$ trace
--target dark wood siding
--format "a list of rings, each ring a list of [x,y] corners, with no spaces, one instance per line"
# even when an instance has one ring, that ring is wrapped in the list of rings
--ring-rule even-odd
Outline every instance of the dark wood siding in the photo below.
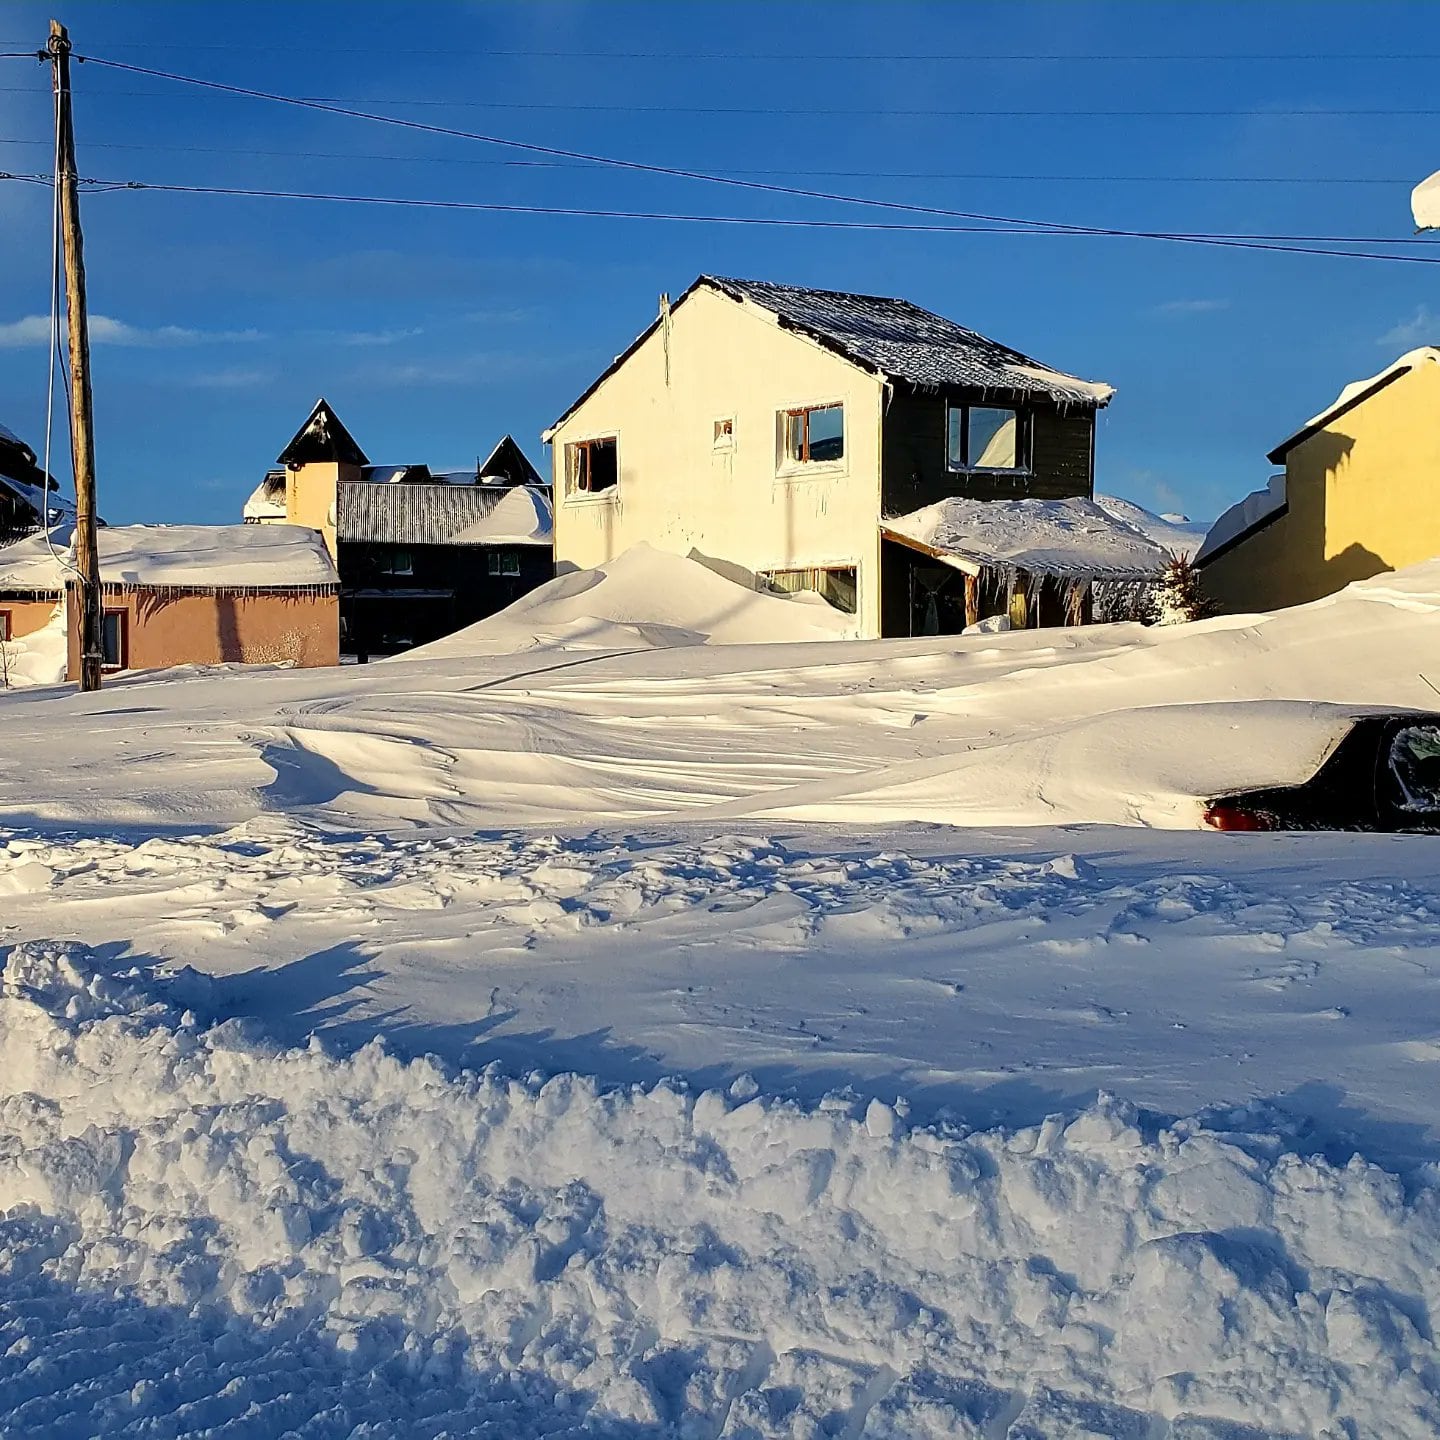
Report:
[[[1008,403],[996,395],[923,393],[897,386],[886,411],[882,437],[882,512],[898,516],[954,495],[986,499],[1091,497],[1094,412],[1088,408],[1032,404],[1032,467],[1029,477],[967,475],[949,470],[947,463],[947,411],[949,403]]]
[[[509,577],[489,574],[487,546],[387,545],[342,541],[339,546],[338,568],[341,580],[340,610],[343,652],[366,655],[381,655],[424,644],[490,616],[554,576],[553,553],[550,546],[493,546],[518,558],[520,573]],[[412,574],[389,574],[385,564],[397,550],[409,552]]]

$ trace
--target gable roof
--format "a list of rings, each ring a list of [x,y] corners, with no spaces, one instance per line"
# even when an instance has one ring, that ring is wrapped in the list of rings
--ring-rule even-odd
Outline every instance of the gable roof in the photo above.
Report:
[[[478,474],[482,483],[493,478],[503,478],[513,485],[530,485],[541,486],[547,483],[535,468],[511,434],[506,433],[496,445],[490,454],[478,467]]]
[[[293,469],[312,462],[332,462],[364,466],[369,464],[368,458],[322,396],[316,403],[308,419],[277,458],[277,463]]]
[[[866,372],[924,388],[963,387],[1012,396],[1041,396],[1061,404],[1099,408],[1107,404],[1115,391],[1108,384],[1086,380],[1049,367],[1031,357],[903,299],[775,284],[770,282],[702,275],[669,307],[672,314],[701,286],[716,291],[739,303],[752,303],[776,316],[783,327],[808,337]],[[635,353],[661,323],[658,316],[547,430],[545,439]]]
[[[1440,360],[1440,350],[1433,346],[1422,346],[1407,352],[1374,376],[1346,385],[1331,405],[1312,418],[1300,429],[1267,454],[1270,463],[1283,463],[1288,452],[1326,427],[1334,421],[1421,364]]]

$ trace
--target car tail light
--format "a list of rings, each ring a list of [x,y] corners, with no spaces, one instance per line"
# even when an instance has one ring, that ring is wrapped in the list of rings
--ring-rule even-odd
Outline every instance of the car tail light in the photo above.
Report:
[[[1263,811],[1247,809],[1230,802],[1216,802],[1208,806],[1204,813],[1204,823],[1220,831],[1237,832],[1269,831],[1277,828],[1274,818]]]

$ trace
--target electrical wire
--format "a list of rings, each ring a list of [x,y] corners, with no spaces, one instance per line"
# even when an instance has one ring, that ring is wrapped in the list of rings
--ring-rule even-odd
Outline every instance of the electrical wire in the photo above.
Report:
[[[948,180],[1106,184],[1125,183],[1247,185],[1251,184],[1413,186],[1413,177],[1236,176],[1190,175],[1062,174],[1021,174],[1000,172],[817,170],[796,168],[742,168],[725,166],[714,173],[730,176],[803,175],[817,177],[944,181]],[[159,153],[220,155],[237,158],[285,158],[301,160],[331,160],[420,164],[455,164],[468,166],[550,170],[579,170],[594,168],[579,162],[482,158],[473,156],[406,155],[348,151],[283,150],[89,141],[85,149]],[[23,146],[44,145],[49,141],[25,137],[0,137],[0,144]]]
[[[1337,108],[1319,107],[1277,108],[1121,109],[1076,108],[830,107],[805,104],[792,106],[734,106],[469,99],[468,98],[371,97],[366,103],[403,107],[504,111],[753,117],[913,119],[1170,119],[1435,118],[1440,108]],[[113,89],[100,92],[109,98],[165,98],[166,91]],[[352,103],[348,96],[287,96],[292,102],[344,106]],[[30,87],[0,85],[0,93],[25,93]],[[77,57],[97,64],[95,57]]]
[[[808,58],[815,63],[849,62],[872,63],[910,62],[925,63],[1241,63],[1314,62],[1351,64],[1357,62],[1427,62],[1440,59],[1440,54],[1423,52],[1395,53],[1348,53],[1298,52],[1262,53],[1135,53],[977,52],[953,53],[930,51],[902,53],[853,52],[810,52]],[[444,54],[454,57],[582,59],[588,61],[627,60],[677,62],[760,62],[793,63],[794,56],[780,49],[757,52],[692,51],[621,51],[514,48],[445,48]],[[207,51],[258,54],[290,54],[290,47],[277,45],[242,45],[213,42],[147,42],[110,42],[112,49]],[[434,56],[436,48],[326,46],[328,52],[340,54],[416,55]],[[18,39],[0,43],[23,44]]]
[[[709,214],[551,206],[238,187],[185,185],[176,183],[88,179],[81,182],[93,193],[140,191],[263,199],[280,199],[490,213],[657,221],[788,228],[945,234],[1054,235],[1144,239],[1255,250],[1430,265],[1440,264],[1440,256],[1402,255],[1322,247],[1338,245],[1437,245],[1435,241],[1410,237],[1395,240],[1374,236],[1308,236],[1115,230],[1095,228],[1075,230],[1022,222],[966,225]],[[0,174],[0,178],[34,179]]]
[[[1159,238],[1147,232],[1126,231],[869,198],[842,193],[725,176],[709,172],[665,166],[495,136],[291,96],[91,56],[82,58],[104,67],[162,78],[178,83],[428,133],[462,139],[633,172],[694,180],[748,191],[954,219],[1018,227],[1029,226],[1059,233],[1132,235],[1138,238]]]

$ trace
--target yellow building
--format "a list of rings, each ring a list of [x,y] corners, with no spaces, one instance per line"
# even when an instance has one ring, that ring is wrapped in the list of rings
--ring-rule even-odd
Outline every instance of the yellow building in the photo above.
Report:
[[[1424,347],[1405,354],[1378,375],[1345,387],[1334,403],[1269,453],[1270,462],[1284,465],[1284,473],[1219,517],[1196,558],[1205,591],[1224,612],[1235,613],[1273,609],[1312,601],[1362,579],[1440,555],[1440,348]]]

